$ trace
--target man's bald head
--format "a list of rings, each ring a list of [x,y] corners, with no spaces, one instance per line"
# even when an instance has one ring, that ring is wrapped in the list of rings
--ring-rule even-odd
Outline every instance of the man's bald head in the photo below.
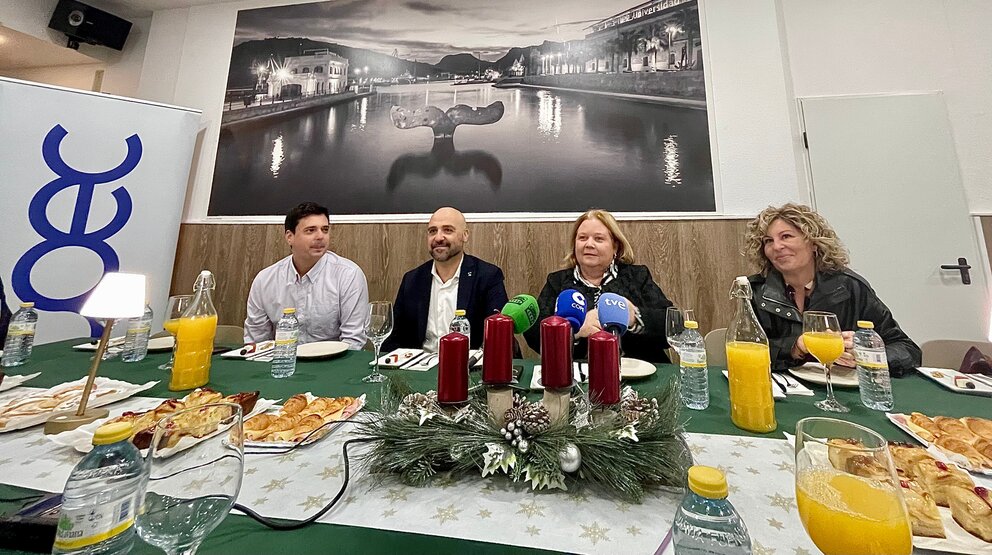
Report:
[[[433,213],[428,223],[427,240],[430,255],[437,262],[445,262],[459,256],[463,252],[463,248],[468,239],[468,230],[464,215],[457,209],[450,207],[442,207]]]

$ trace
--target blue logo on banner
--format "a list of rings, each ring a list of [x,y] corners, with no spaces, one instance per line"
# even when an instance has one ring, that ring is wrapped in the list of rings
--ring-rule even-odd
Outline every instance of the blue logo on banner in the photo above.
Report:
[[[31,226],[44,240],[27,251],[15,264],[12,277],[12,287],[17,296],[24,301],[34,301],[37,309],[49,311],[79,312],[92,288],[74,297],[62,299],[48,298],[37,292],[31,282],[31,272],[35,264],[46,254],[64,247],[81,247],[94,252],[101,258],[105,272],[118,271],[120,258],[106,240],[120,231],[130,218],[132,211],[132,200],[123,185],[111,192],[117,204],[117,210],[112,220],[102,228],[91,232],[86,231],[96,185],[114,182],[128,175],[138,164],[142,155],[142,144],[136,133],[126,139],[127,153],[124,161],[115,168],[99,173],[82,172],[68,166],[62,158],[59,149],[61,143],[68,133],[61,125],[56,125],[47,133],[42,146],[43,158],[48,167],[59,176],[39,189],[30,202],[28,216]],[[78,187],[69,231],[64,231],[56,228],[49,220],[46,212],[48,205],[57,194],[70,187]],[[102,326],[90,320],[91,335],[98,336],[102,331]]]

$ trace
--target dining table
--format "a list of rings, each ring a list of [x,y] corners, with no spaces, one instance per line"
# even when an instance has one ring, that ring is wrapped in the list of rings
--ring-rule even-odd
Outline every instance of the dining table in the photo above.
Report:
[[[396,483],[376,484],[351,483],[342,501],[317,523],[294,531],[272,530],[234,511],[204,540],[199,553],[449,553],[662,552],[681,491],[652,493],[641,506],[592,488],[534,492],[511,481],[476,476],[454,480],[439,479],[427,487],[415,488]],[[779,555],[817,552],[802,529],[794,499],[790,446],[783,433],[795,433],[797,421],[808,416],[833,416],[866,426],[890,440],[912,442],[912,438],[888,420],[885,414],[862,406],[857,388],[835,387],[836,398],[851,410],[845,414],[826,414],[813,406],[825,393],[825,387],[807,382],[814,396],[789,395],[775,401],[776,430],[763,435],[736,428],[730,419],[728,383],[720,367],[709,367],[709,407],[704,410],[682,409],[679,417],[695,462],[721,468],[727,473],[731,500],[741,511],[757,545],[754,552]],[[374,356],[368,351],[350,350],[329,358],[299,361],[291,378],[273,379],[268,363],[213,356],[208,387],[226,394],[258,390],[262,398],[280,400],[305,391],[317,396],[366,396],[365,413],[378,410],[382,385],[363,382]],[[286,456],[256,465],[256,455],[245,454],[245,480],[239,502],[263,508],[266,503],[281,504],[270,514],[300,520],[336,494],[343,480],[341,441],[325,439],[303,449],[303,458]],[[61,492],[69,470],[82,454],[46,440],[40,425],[24,430],[0,433],[0,513],[11,514],[44,492]],[[992,401],[985,397],[954,394],[916,372],[891,380],[896,412],[963,417],[992,415]],[[72,349],[85,338],[35,346],[29,362],[7,370],[7,376],[40,373],[36,378],[0,394],[0,404],[28,388],[45,388],[86,377],[93,353]],[[118,358],[101,362],[99,376],[140,384],[156,381],[141,397],[176,398],[188,393],[168,390],[169,373],[158,368],[170,355],[159,351],[138,362],[124,363]],[[657,364],[654,374],[624,382],[644,397],[656,394],[679,375],[678,365]],[[437,367],[424,371],[382,370],[388,376],[400,376],[417,392],[437,389]],[[527,390],[536,360],[514,360],[521,368],[521,391],[536,401],[541,393]],[[137,539],[134,553],[161,553]],[[471,380],[478,383],[481,373],[473,371]],[[114,415],[118,402],[107,407]]]

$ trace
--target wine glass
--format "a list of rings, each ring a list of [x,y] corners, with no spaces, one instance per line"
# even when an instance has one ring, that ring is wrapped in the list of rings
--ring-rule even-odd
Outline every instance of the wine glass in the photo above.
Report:
[[[844,342],[836,315],[830,312],[812,311],[805,311],[803,315],[803,340],[806,348],[825,368],[825,374],[827,390],[827,397],[815,403],[816,407],[824,411],[844,413],[849,412],[848,408],[838,402],[834,396],[831,380],[831,364],[844,353]]]
[[[393,327],[392,303],[388,301],[375,301],[369,303],[369,315],[365,329],[366,333],[374,348],[374,368],[371,374],[363,378],[363,382],[382,382],[386,377],[379,372],[379,361],[381,345],[390,334]]]
[[[146,457],[146,466],[149,472],[147,485],[136,521],[137,533],[145,542],[162,549],[169,555],[193,555],[205,537],[227,517],[239,493],[243,475],[243,416],[241,406],[231,403],[215,403],[184,410],[163,418],[156,424],[153,438]]]
[[[795,445],[796,456],[795,489],[798,509],[803,525],[815,545],[826,555],[843,555],[853,553],[872,555],[909,555],[912,551],[912,536],[908,513],[886,440],[870,429],[846,421],[823,417],[809,417],[797,422]]]
[[[685,329],[684,324],[685,319],[682,312],[678,307],[671,306],[666,309],[666,335],[669,345],[678,353],[680,346],[680,338]]]
[[[193,297],[192,295],[178,295],[169,297],[163,324],[164,329],[174,337],[174,343],[169,362],[159,365],[158,369],[168,371],[172,370],[175,358],[176,343],[175,339],[178,332],[180,318],[189,306]]]

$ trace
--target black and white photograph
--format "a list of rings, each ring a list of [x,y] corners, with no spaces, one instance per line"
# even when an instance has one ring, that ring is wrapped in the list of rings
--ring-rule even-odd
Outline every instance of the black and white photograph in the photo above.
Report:
[[[581,0],[540,3],[529,2],[341,0],[239,11],[233,45],[209,208],[210,216],[279,215],[302,197],[326,202],[336,215],[429,213],[440,203],[455,204],[467,212],[574,212],[597,206],[619,212],[712,212],[715,206],[703,70],[703,48],[696,0],[659,0],[628,6]]]

